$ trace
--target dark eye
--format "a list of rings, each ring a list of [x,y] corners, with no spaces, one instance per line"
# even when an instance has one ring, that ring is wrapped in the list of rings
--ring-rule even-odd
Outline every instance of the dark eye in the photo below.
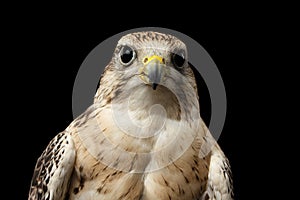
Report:
[[[172,58],[171,59],[175,67],[179,68],[183,67],[183,66],[185,62],[185,52],[184,50],[180,50],[172,54]]]
[[[135,52],[131,47],[127,46],[123,46],[121,49],[120,54],[120,60],[122,64],[127,65],[128,65],[134,60],[135,56]]]

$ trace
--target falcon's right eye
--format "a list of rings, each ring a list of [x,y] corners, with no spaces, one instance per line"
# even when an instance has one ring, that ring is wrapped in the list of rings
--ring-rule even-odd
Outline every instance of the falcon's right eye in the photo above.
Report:
[[[134,49],[130,47],[126,45],[127,46],[123,46],[120,51],[120,60],[122,64],[126,66],[130,64],[135,58],[136,54],[134,50],[132,50]]]

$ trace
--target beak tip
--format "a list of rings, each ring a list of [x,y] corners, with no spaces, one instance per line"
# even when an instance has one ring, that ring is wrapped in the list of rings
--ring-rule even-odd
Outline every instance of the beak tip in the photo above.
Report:
[[[156,89],[158,85],[157,83],[153,83],[152,85],[152,89],[155,90],[156,90]]]

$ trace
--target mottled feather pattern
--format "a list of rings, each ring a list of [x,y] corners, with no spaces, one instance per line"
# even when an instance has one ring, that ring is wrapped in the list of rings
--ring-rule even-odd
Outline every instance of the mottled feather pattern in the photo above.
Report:
[[[115,199],[146,200],[150,199],[173,200],[179,199],[194,200],[233,200],[233,192],[230,165],[226,157],[208,130],[200,116],[196,81],[192,70],[186,61],[183,67],[179,69],[174,66],[171,59],[173,53],[180,49],[187,51],[185,44],[174,36],[155,32],[139,32],[126,35],[119,40],[110,62],[106,67],[101,77],[100,85],[95,95],[93,104],[67,127],[65,131],[57,135],[50,143],[37,162],[29,195],[30,200],[46,199],[53,200],[110,200]],[[165,85],[159,85],[155,90],[140,80],[138,72],[143,65],[143,58],[154,55],[164,58],[167,70]],[[120,63],[120,51],[124,45],[130,46],[136,53],[136,57],[130,66],[125,66]],[[144,135],[159,127],[161,121],[163,126],[156,135],[149,137],[136,137],[133,133]],[[126,116],[128,112],[132,120],[142,124],[149,121],[150,125],[141,128],[134,124],[130,124]],[[160,105],[166,112],[165,116],[159,109],[155,112],[149,112],[153,105]],[[158,168],[154,170],[148,170],[154,166]]]
[[[73,142],[70,137],[66,132],[61,132],[52,140],[47,147],[38,160],[35,168],[33,176],[30,190],[29,195],[29,200],[49,200],[62,199],[65,197],[67,188],[68,190],[68,179],[71,175],[75,158],[75,150],[73,146]]]

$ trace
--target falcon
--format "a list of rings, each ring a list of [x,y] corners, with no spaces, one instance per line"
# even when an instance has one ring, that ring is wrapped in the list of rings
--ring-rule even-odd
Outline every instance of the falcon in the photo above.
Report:
[[[53,138],[37,161],[31,183],[28,200],[111,200],[115,199],[146,200],[158,199],[163,200],[228,200],[233,199],[233,189],[229,162],[226,157],[201,118],[196,81],[192,70],[188,62],[188,54],[186,45],[179,39],[171,35],[151,31],[131,33],[119,39],[111,60],[100,77],[100,85],[95,95],[93,104],[63,131]]]

